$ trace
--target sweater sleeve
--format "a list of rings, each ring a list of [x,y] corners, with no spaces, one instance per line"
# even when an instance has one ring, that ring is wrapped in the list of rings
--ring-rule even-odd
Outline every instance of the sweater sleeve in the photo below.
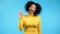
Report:
[[[39,19],[38,24],[38,34],[42,34],[41,27],[41,19],[39,15],[38,21]]]
[[[23,29],[23,17],[21,18],[19,18],[18,28],[21,32]]]

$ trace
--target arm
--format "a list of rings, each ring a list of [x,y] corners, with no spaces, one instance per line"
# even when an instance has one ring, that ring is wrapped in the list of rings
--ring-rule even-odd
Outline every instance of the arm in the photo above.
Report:
[[[38,34],[42,34],[41,27],[41,18],[39,16],[38,20],[39,18],[38,25]]]
[[[19,21],[18,28],[21,32],[23,28],[23,17],[21,17],[20,19],[19,17]]]

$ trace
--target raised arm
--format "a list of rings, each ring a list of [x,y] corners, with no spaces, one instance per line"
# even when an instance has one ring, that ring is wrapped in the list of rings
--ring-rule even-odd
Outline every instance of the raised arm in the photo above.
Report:
[[[23,29],[23,17],[21,18],[19,18],[18,28],[21,32]]]

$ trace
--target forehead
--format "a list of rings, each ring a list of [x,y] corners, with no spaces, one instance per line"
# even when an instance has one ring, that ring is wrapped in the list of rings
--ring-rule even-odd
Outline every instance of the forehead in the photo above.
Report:
[[[33,4],[30,6],[37,7],[35,6],[37,5]]]

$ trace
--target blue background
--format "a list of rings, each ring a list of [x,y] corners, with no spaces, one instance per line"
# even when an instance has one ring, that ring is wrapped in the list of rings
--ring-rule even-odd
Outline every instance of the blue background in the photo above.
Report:
[[[18,14],[19,10],[22,10],[24,15],[26,15],[27,12],[25,11],[24,7],[27,1],[30,1],[28,0],[0,0],[0,34],[23,34],[23,31],[19,31],[18,28]],[[42,34],[60,34],[60,20],[59,22],[60,18],[60,13],[59,15],[60,11],[60,0],[31,0],[38,3],[42,6],[42,11],[40,15],[41,16],[42,28]]]

